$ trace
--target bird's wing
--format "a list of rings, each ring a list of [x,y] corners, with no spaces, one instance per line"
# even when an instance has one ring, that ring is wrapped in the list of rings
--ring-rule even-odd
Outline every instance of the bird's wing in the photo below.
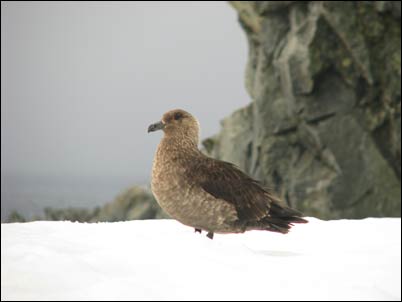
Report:
[[[192,177],[198,186],[216,198],[223,200],[235,206],[239,219],[258,220],[268,215],[271,203],[274,198],[255,180],[251,178],[236,167],[230,163],[206,157],[204,157],[202,161],[196,162],[192,165]]]

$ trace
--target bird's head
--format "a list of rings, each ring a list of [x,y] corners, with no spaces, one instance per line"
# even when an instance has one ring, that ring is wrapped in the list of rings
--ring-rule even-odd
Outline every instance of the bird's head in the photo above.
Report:
[[[151,132],[159,130],[163,130],[166,136],[171,137],[171,136],[183,139],[189,139],[196,142],[198,145],[199,128],[199,124],[196,118],[189,113],[183,110],[179,109],[175,109],[167,112],[163,115],[160,121],[150,125],[148,128],[148,132]]]

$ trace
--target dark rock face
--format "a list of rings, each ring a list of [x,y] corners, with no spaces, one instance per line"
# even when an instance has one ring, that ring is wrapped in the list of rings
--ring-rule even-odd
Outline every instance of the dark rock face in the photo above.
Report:
[[[399,1],[350,2],[314,2],[270,1],[260,2],[233,1],[232,6],[238,11],[240,22],[247,35],[249,46],[249,59],[246,71],[246,86],[253,102],[247,107],[239,110],[222,122],[222,132],[204,142],[205,148],[211,156],[234,163],[254,177],[273,188],[289,206],[297,208],[306,214],[324,218],[359,218],[371,216],[401,216],[401,5]]]

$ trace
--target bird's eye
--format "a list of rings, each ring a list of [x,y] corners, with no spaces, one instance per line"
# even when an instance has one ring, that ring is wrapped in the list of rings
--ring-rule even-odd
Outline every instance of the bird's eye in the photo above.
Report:
[[[177,120],[181,119],[183,117],[182,113],[178,112],[174,114],[174,119]]]

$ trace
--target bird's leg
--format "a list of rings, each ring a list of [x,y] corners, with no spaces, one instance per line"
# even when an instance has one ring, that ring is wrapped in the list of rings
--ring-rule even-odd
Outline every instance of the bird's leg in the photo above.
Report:
[[[201,229],[200,229],[195,228],[195,233],[200,233],[201,235],[202,231]]]
[[[210,239],[212,240],[214,235],[214,233],[212,232],[208,232],[206,236]]]

